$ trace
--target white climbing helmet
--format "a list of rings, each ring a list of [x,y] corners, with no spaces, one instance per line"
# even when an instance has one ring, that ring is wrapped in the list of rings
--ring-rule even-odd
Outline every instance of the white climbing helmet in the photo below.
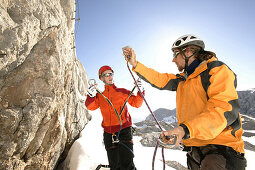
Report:
[[[201,39],[196,36],[191,34],[186,34],[188,35],[185,35],[179,38],[174,42],[172,46],[172,50],[176,49],[177,48],[181,48],[188,45],[195,45],[201,47],[203,49],[205,48],[205,44],[204,43]]]

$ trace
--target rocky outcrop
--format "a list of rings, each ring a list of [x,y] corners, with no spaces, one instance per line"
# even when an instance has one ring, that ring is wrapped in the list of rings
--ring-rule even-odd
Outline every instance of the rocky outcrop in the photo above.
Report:
[[[42,1],[36,0],[32,1],[22,0],[2,0],[0,6],[0,116],[0,169],[24,169],[28,170],[43,169],[54,169],[66,156],[74,140],[78,138],[79,134],[89,120],[90,116],[84,106],[84,97],[87,86],[86,73],[82,65],[77,59],[74,46],[74,29],[75,5],[75,0],[46,0]]]
[[[172,123],[177,122],[176,113],[176,109],[171,110],[163,108],[158,108],[160,109],[155,110],[153,113],[158,121],[163,121]],[[152,115],[150,114],[151,115],[147,116],[145,120],[150,120],[154,121],[154,119]]]
[[[134,135],[142,137],[142,138],[140,141],[140,142],[143,146],[150,147],[155,147],[161,131],[158,127],[155,121],[146,120],[144,121],[143,121],[135,123],[134,131]],[[243,136],[248,137],[254,137],[255,135],[253,132],[255,129],[255,122],[254,118],[249,117],[245,115],[241,115],[242,117],[242,127],[244,131]],[[167,130],[173,129],[174,128],[178,126],[177,122],[173,123],[170,123],[161,121],[159,122],[161,126],[161,127]],[[243,141],[245,142],[245,149],[253,151],[255,151],[255,146],[247,141]],[[175,149],[181,149],[179,148],[172,148]]]
[[[142,138],[140,141],[143,146],[150,147],[154,147],[156,144],[158,139],[161,132],[161,131],[155,121],[150,120],[147,120],[143,121],[135,123],[134,132],[133,134],[136,136],[141,136]],[[164,121],[159,121],[160,126],[164,129],[167,130],[173,129],[173,128],[177,127],[177,122],[173,123],[163,122]]]
[[[244,114],[250,116],[255,117],[255,89],[251,90],[243,91],[238,91],[239,101],[240,106],[240,110],[241,114]]]

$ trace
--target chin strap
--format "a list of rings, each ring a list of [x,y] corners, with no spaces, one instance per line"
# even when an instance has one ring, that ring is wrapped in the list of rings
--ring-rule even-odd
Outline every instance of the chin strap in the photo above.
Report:
[[[198,51],[192,54],[191,56],[187,57],[184,52],[186,49],[185,47],[183,51],[183,49],[180,49],[181,52],[185,58],[185,65],[184,72],[187,76],[188,74],[187,75],[188,62],[190,58],[198,53]]]

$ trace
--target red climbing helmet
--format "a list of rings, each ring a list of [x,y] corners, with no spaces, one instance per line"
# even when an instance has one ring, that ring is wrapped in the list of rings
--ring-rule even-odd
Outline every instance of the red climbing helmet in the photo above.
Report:
[[[114,72],[112,68],[110,66],[104,65],[106,66],[102,66],[99,70],[98,75],[99,73],[99,80],[100,78],[101,77],[103,72],[107,70],[112,70],[110,71]]]

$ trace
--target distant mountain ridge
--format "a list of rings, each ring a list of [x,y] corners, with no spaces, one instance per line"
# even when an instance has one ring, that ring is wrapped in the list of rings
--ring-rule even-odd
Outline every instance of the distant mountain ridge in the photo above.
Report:
[[[177,122],[176,113],[176,109],[171,110],[164,108],[160,108],[158,109],[153,112],[155,116],[158,121],[163,121],[171,123]],[[145,120],[149,120],[154,121],[154,119],[152,115],[150,114],[151,115],[147,116]]]

